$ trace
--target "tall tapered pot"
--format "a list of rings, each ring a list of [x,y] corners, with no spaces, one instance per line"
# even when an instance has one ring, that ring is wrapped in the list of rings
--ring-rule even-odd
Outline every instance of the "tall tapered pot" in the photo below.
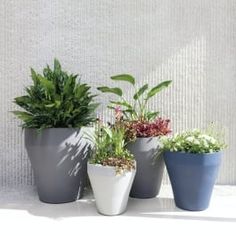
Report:
[[[25,129],[25,145],[33,170],[39,197],[41,201],[49,203],[63,203],[70,202],[82,197],[87,175],[87,158],[89,151],[89,146],[87,142],[83,137],[83,129],[65,128],[51,128],[49,129],[45,129],[39,132],[35,129]]]
[[[158,155],[158,153],[160,146],[159,138],[155,137],[145,138],[141,137],[136,139],[135,142],[128,143],[127,149],[133,154],[137,164],[137,170],[135,178],[131,189],[130,196],[136,198],[152,198],[156,197],[159,193],[161,185],[163,175],[164,167],[164,162],[162,156]]]

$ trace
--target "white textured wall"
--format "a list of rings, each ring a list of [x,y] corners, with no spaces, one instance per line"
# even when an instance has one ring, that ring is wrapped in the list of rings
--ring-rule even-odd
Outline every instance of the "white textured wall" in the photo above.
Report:
[[[22,94],[24,86],[30,84],[29,73],[29,66],[39,70],[47,63],[51,63],[55,55],[67,70],[81,73],[85,81],[94,87],[106,83],[111,84],[108,76],[119,73],[132,73],[140,83],[149,82],[152,86],[159,81],[169,79],[173,80],[173,87],[152,101],[151,107],[161,110],[163,115],[171,118],[174,130],[178,131],[193,127],[203,127],[206,122],[217,121],[226,126],[229,143],[229,147],[225,154],[218,183],[236,184],[236,84],[236,0],[230,0],[95,0],[0,0],[0,7],[0,177],[0,185],[32,184],[32,172],[24,150],[21,129],[17,127],[19,123],[8,111],[16,109],[12,102],[14,97]],[[111,114],[102,107],[101,114],[108,119]]]

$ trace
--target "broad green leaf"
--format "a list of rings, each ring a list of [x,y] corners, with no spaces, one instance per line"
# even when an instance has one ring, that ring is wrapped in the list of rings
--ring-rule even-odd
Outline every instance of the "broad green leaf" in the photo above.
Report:
[[[121,75],[111,76],[112,81],[113,80],[118,81],[125,81],[131,83],[133,85],[135,85],[135,78],[132,76],[128,74],[119,74]]]
[[[166,81],[164,81],[159,84],[150,90],[147,95],[146,99],[148,99],[152,97],[158,93],[162,90],[166,88],[170,85],[172,81],[170,80]]]
[[[127,107],[128,108],[132,109],[132,105],[131,105],[128,103],[124,101],[125,102],[117,101],[110,101],[111,104],[113,104]]]
[[[146,84],[140,88],[137,92],[137,94],[136,92],[133,97],[136,101],[148,88],[148,84]]]
[[[151,120],[157,117],[159,113],[160,112],[148,112],[146,115],[148,120]]]
[[[104,93],[111,93],[115,94],[119,96],[122,96],[123,93],[121,89],[116,87],[115,88],[111,88],[104,86],[102,87],[101,87],[96,88],[100,91]]]
[[[29,96],[20,96],[22,97],[17,97],[14,99],[15,103],[19,105],[19,106],[24,105],[28,103],[30,103],[31,100]]]
[[[131,109],[127,109],[122,111],[125,113],[128,113],[132,116],[136,116],[137,115],[135,111],[136,110]]]
[[[22,111],[13,111],[13,115],[14,113],[18,118],[24,122],[27,122],[30,118],[31,120],[33,116],[30,114],[26,112]]]

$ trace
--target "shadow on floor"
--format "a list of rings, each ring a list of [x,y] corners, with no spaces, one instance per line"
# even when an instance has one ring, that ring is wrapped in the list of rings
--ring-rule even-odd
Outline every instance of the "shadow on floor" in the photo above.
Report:
[[[86,190],[85,193],[84,198],[76,202],[61,204],[49,204],[40,202],[38,199],[37,193],[35,189],[31,187],[31,188],[24,190],[19,191],[15,190],[6,190],[0,191],[0,210],[3,209],[24,210],[35,216],[44,217],[55,219],[65,218],[70,217],[84,217],[89,216],[102,217],[96,210],[95,201],[91,192],[91,190]],[[210,216],[207,213],[204,217],[205,212],[197,212],[185,211],[180,209],[176,207],[172,198],[166,198],[159,197],[151,199],[138,199],[130,198],[127,210],[123,215],[118,217],[134,217],[155,218],[160,219],[193,220],[205,221],[224,222],[236,222],[236,216],[235,218],[215,216]]]
[[[204,216],[204,213],[208,210],[199,212],[189,211],[183,210],[175,206],[174,200],[171,198],[157,198],[159,197],[152,199],[147,199],[143,200],[139,199],[130,199],[129,204],[127,208],[127,210],[124,216],[142,217],[151,218],[167,219],[186,220],[195,220],[204,221],[225,222],[236,222],[236,216],[235,218],[229,217]]]

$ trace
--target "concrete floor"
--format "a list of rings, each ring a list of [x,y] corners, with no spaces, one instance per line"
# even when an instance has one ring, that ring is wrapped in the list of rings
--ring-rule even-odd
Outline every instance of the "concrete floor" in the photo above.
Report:
[[[76,235],[90,235],[94,234],[111,235],[145,235],[150,234],[161,235],[171,235],[175,234],[180,235],[207,235],[205,233],[217,235],[236,235],[236,186],[215,186],[210,207],[206,211],[194,212],[184,211],[175,207],[170,186],[162,186],[160,196],[156,198],[147,200],[130,199],[126,213],[120,216],[110,217],[99,215],[96,210],[94,200],[91,191],[87,191],[83,199],[73,203],[61,204],[55,205],[42,203],[38,200],[36,190],[32,187],[26,187],[0,190],[0,236],[11,235],[67,235],[71,234]]]

